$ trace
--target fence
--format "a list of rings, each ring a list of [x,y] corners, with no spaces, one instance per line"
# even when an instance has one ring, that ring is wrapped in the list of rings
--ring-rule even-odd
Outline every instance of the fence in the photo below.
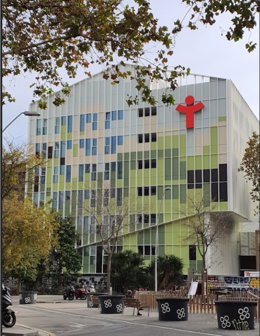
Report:
[[[235,301],[239,300],[248,301],[253,301],[257,302],[256,317],[259,321],[260,317],[260,300],[259,296],[249,292],[241,293],[235,292],[228,295],[218,295],[212,294],[205,296],[197,295],[190,297],[188,305],[189,313],[195,313],[214,314],[216,313],[215,304],[215,300],[224,300]],[[187,292],[183,290],[178,291],[170,292],[156,292],[140,291],[135,293],[135,297],[140,300],[140,302],[149,306],[151,310],[157,311],[157,303],[156,299],[164,297],[187,297]]]

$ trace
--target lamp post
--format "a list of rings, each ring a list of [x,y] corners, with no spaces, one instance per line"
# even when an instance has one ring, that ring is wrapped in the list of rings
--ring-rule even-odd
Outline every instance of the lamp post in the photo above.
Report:
[[[159,291],[158,290],[158,254],[158,226],[160,218],[162,205],[165,196],[165,192],[172,189],[170,188],[172,187],[165,187],[163,191],[162,198],[160,202],[159,210],[157,219],[156,223],[156,227],[155,244],[155,280],[155,292]]]
[[[40,113],[38,112],[28,111],[24,111],[20,113],[3,128],[2,132],[4,132],[16,119],[22,115],[29,116],[40,116]]]

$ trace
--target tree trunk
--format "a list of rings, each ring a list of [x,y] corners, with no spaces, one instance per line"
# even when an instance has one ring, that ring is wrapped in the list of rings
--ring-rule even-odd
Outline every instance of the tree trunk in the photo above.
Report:
[[[107,287],[108,293],[110,293],[111,281],[111,268],[112,258],[112,254],[108,254],[107,272]]]

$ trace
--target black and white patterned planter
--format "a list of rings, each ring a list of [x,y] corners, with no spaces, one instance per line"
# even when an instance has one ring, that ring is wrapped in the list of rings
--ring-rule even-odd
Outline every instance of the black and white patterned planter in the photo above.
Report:
[[[215,303],[216,307],[218,324],[218,329],[237,330],[245,330],[254,329],[254,320],[256,311],[256,307],[257,303],[256,302],[242,301],[216,301]]]
[[[189,299],[187,298],[157,298],[159,316],[159,320],[164,321],[184,321],[188,320],[188,303]]]
[[[19,295],[19,303],[22,304],[35,304],[37,301],[37,292],[35,291],[22,291]]]
[[[124,296],[122,295],[101,295],[99,296],[100,306],[100,310],[101,314],[122,314],[124,310],[124,305],[123,300]]]

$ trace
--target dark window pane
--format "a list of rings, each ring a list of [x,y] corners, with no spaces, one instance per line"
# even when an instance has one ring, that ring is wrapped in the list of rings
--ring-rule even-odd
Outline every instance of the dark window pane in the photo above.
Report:
[[[189,184],[194,183],[194,171],[193,170],[189,170],[188,173],[187,180],[188,178],[188,183],[191,183]]]
[[[156,214],[151,214],[150,217],[151,215],[151,221],[150,219],[151,224],[156,224]]]
[[[196,260],[196,246],[194,245],[189,245],[189,260]]]
[[[111,171],[116,171],[116,162],[111,162]]]
[[[143,108],[139,108],[138,111],[138,115],[139,117],[143,117]]]
[[[227,164],[220,164],[219,167],[219,180],[221,181],[225,181],[223,182],[227,181]]]
[[[149,116],[150,114],[150,109],[151,108],[147,107],[145,109],[145,116]]]
[[[142,196],[142,187],[138,187],[138,196]]]
[[[150,167],[149,162],[150,164],[149,160],[145,160],[145,169],[149,169],[149,165]]]
[[[212,169],[211,172],[211,182],[217,182],[218,180],[218,169]]]
[[[143,167],[143,161],[142,160],[138,160],[138,169],[142,169]]]
[[[156,195],[156,186],[152,186],[151,189],[151,195]]]
[[[146,143],[150,141],[150,135],[151,134],[147,133],[145,135],[145,141]]]
[[[203,182],[210,182],[210,170],[208,169],[204,169],[203,172]]]
[[[143,134],[138,134],[138,143],[143,143]]]
[[[60,158],[60,165],[65,165],[65,158],[63,157],[64,158]]]
[[[147,196],[149,195],[149,187],[144,187],[144,195]]]
[[[202,183],[196,183],[195,186],[196,189],[201,189],[202,187]]]
[[[155,255],[155,247],[153,245],[151,248],[151,255]]]
[[[151,133],[151,142],[156,142],[157,138],[157,134],[155,133]]]
[[[138,253],[139,255],[143,255],[143,246],[138,246]]]
[[[151,162],[151,168],[156,168],[156,159],[152,159]]]
[[[220,183],[220,201],[228,201],[227,183],[228,182],[222,182],[224,183]]]
[[[200,170],[196,170],[195,173],[195,179],[196,183],[201,183],[202,181],[202,171]]]
[[[150,255],[150,246],[145,246],[145,255]]]
[[[217,202],[218,200],[218,183],[211,183],[211,198],[212,202]]]
[[[187,188],[190,189],[194,189],[194,183],[188,183]]]
[[[54,147],[50,146],[48,148],[48,159],[51,159],[53,154],[53,148]]]
[[[85,164],[85,173],[90,173],[90,164]]]
[[[149,215],[148,214],[144,214],[144,222],[145,224],[149,223]]]
[[[154,105],[151,109],[151,115],[157,115],[157,109]]]

